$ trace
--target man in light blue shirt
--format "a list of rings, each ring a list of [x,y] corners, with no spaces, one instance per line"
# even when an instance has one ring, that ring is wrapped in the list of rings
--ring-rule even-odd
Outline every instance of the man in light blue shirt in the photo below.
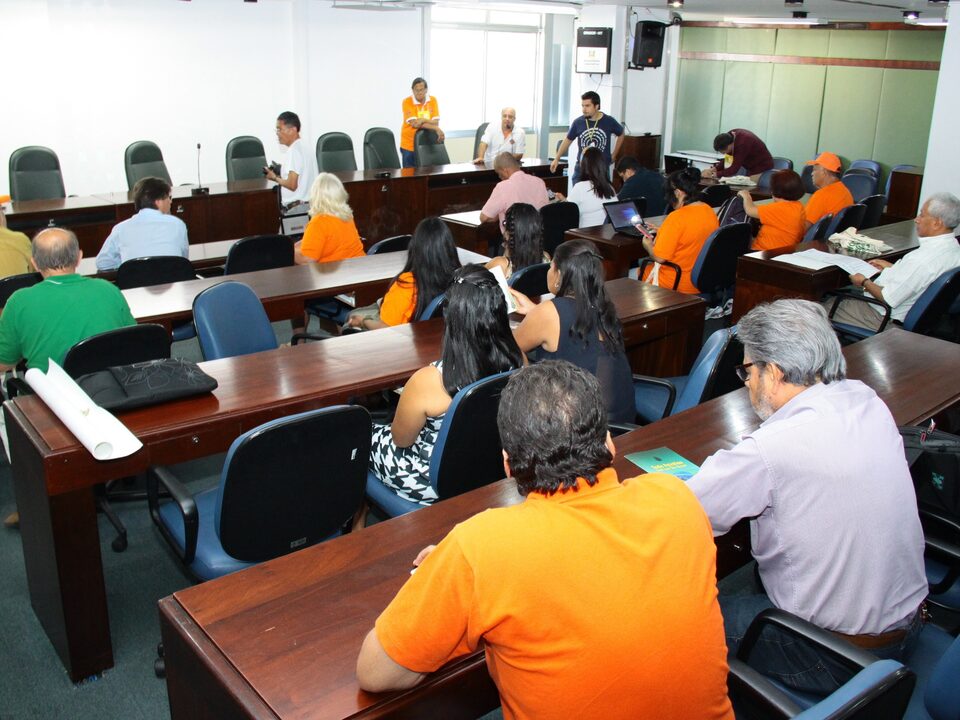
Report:
[[[116,225],[110,233],[96,259],[96,266],[99,271],[113,270],[128,259],[151,256],[178,256],[188,257],[188,237],[185,223],[170,213],[172,204],[171,187],[166,181],[153,177],[140,179],[134,188],[134,202],[137,212],[133,217]]]

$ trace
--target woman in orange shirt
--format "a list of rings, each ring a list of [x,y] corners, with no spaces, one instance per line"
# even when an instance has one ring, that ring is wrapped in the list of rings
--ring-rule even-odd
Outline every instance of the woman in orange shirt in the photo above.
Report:
[[[753,250],[772,250],[800,243],[806,230],[806,218],[804,206],[799,201],[805,193],[803,184],[799,175],[791,170],[780,170],[772,175],[770,186],[774,202],[761,205],[754,204],[749,191],[741,190],[739,194],[743,200],[744,208],[747,215],[760,220],[761,226],[753,245]]]
[[[313,262],[329,262],[349,258],[363,256],[365,252],[353,218],[353,214],[348,202],[348,195],[340,179],[329,173],[320,173],[312,184],[309,211],[311,219],[306,228],[302,240],[295,244],[295,263],[306,264]]]
[[[682,271],[677,291],[696,295],[699,291],[693,283],[691,273],[705,241],[719,226],[717,215],[711,207],[700,200],[699,182],[701,174],[697,168],[686,168],[672,173],[666,180],[667,201],[674,209],[663,221],[654,240],[644,238],[643,244],[649,256],[659,264],[648,269],[642,280],[652,282],[651,275],[656,272],[656,284],[672,289],[676,274],[676,270],[660,263],[670,262],[679,266]]]
[[[409,244],[407,260],[402,270],[392,282],[380,305],[379,319],[351,314],[347,320],[348,326],[365,329],[374,329],[407,323],[418,317],[434,298],[448,289],[455,271],[461,266],[449,227],[438,217],[428,217],[419,223]]]

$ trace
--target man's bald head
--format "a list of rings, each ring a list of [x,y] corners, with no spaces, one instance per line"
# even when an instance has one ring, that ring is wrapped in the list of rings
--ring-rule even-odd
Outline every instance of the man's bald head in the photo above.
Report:
[[[41,274],[63,274],[75,272],[81,257],[77,236],[72,231],[62,228],[48,228],[40,232],[34,237],[32,245],[32,256],[35,267]]]
[[[510,107],[506,107],[502,109],[501,114],[502,130],[506,131],[513,129],[516,119],[516,112],[514,108]]]
[[[494,169],[497,174],[503,178],[507,178],[516,171],[521,169],[521,164],[510,152],[502,152],[495,157],[494,164]]]

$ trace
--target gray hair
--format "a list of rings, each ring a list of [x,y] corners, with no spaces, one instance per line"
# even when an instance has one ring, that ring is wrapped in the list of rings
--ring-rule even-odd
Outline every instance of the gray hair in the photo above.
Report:
[[[939,220],[948,228],[952,230],[960,226],[960,199],[950,193],[943,192],[931,195],[927,201],[928,206],[927,210],[928,214]]]
[[[71,230],[63,228],[49,228],[43,230],[35,235],[32,244],[32,256],[39,271],[52,270],[75,269],[79,263],[80,258],[78,238]]]
[[[759,305],[747,313],[738,323],[737,336],[743,345],[745,353],[754,363],[775,364],[782,370],[785,382],[806,387],[822,382],[826,384],[846,378],[846,364],[839,342],[829,323],[826,312],[819,304],[804,300],[784,299]]]

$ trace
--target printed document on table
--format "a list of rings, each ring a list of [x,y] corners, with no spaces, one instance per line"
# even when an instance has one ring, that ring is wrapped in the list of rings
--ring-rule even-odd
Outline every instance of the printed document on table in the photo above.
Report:
[[[778,255],[773,260],[816,270],[836,265],[849,274],[861,273],[869,278],[877,273],[877,268],[860,258],[824,252],[820,250],[812,249],[798,253]]]

